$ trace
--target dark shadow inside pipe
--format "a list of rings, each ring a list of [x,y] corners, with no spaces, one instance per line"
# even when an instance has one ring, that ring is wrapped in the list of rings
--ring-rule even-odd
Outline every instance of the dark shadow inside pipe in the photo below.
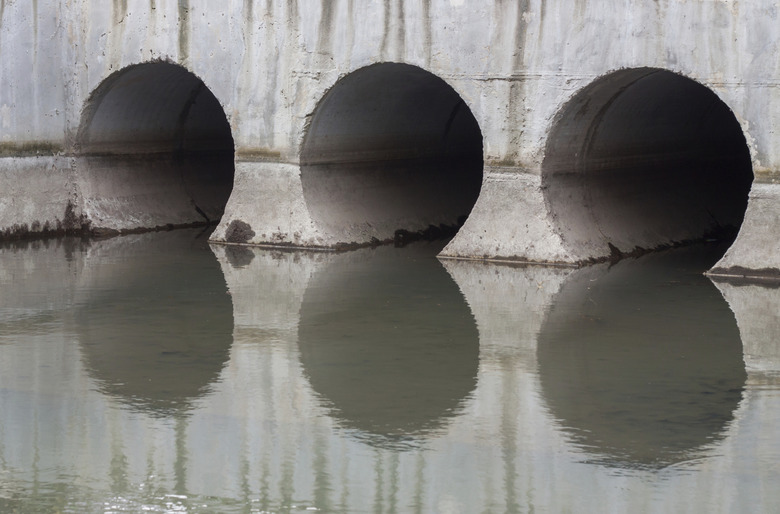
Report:
[[[362,243],[392,239],[398,230],[412,233],[424,231],[430,228],[457,227],[465,221],[480,192],[482,177],[482,133],[472,113],[461,97],[443,80],[415,66],[392,63],[381,63],[355,71],[338,82],[323,98],[314,113],[301,150],[301,177],[306,203],[317,225],[333,242]]]
[[[233,186],[234,164],[234,145],[231,130],[221,104],[199,78],[179,65],[165,62],[151,62],[128,67],[113,74],[96,88],[85,106],[76,143],[79,158],[78,172],[85,203],[85,209],[93,228],[125,230],[154,228],[169,225],[215,224],[222,215]]]
[[[543,181],[548,207],[564,242],[575,255],[602,258],[707,239],[734,239],[742,222],[753,177],[750,154],[740,125],[731,111],[712,91],[695,81],[665,70],[642,68],[615,72],[594,82],[573,98],[560,113],[548,140],[543,168]]]

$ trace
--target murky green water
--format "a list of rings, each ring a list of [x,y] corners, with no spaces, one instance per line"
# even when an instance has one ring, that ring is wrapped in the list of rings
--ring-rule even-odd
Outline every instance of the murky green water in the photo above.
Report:
[[[176,231],[93,241],[61,240],[0,247],[0,512],[622,512],[778,512],[780,503],[780,290],[750,285],[714,284],[700,274],[709,262],[702,249],[689,249],[584,269],[524,268],[435,260],[438,245],[427,244],[343,253],[295,253],[209,245],[198,231]]]

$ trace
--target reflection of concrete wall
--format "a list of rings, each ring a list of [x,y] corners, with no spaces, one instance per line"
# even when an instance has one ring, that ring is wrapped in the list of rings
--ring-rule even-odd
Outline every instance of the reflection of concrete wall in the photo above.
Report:
[[[265,511],[284,511],[291,505],[341,511],[425,512],[535,511],[556,512],[702,512],[774,511],[780,503],[780,494],[774,486],[780,399],[772,388],[749,388],[719,440],[705,449],[699,460],[656,471],[630,471],[581,463],[586,457],[572,444],[548,410],[536,363],[536,338],[559,289],[577,281],[580,271],[486,266],[479,263],[445,263],[476,318],[481,344],[476,388],[447,426],[424,439],[424,447],[399,452],[367,444],[329,415],[304,373],[297,345],[300,306],[315,273],[326,272],[331,254],[296,254],[213,246],[232,299],[235,322],[229,359],[208,394],[198,398],[187,417],[156,416],[127,407],[97,389],[84,364],[83,350],[70,322],[67,303],[53,309],[57,320],[38,333],[27,332],[0,348],[0,460],[4,484],[49,484],[68,476],[62,488],[88,499],[104,489],[129,510],[139,511],[144,504],[214,502],[213,497],[230,496]],[[121,279],[122,273],[89,278],[75,286],[79,302],[87,301],[94,285]],[[36,252],[44,261],[30,266],[41,270],[46,262],[45,252]],[[165,498],[166,494],[185,495],[187,499]],[[96,256],[101,243],[94,243],[91,255]],[[131,237],[111,244],[130,244]]]
[[[740,510],[775,510],[780,508],[780,499],[774,495],[767,495],[764,488],[774,487],[761,481],[751,481],[761,469],[780,461],[780,454],[776,445],[778,429],[780,425],[780,406],[778,402],[780,386],[780,344],[777,339],[780,332],[780,289],[756,284],[747,284],[740,280],[732,281],[715,278],[714,283],[725,299],[735,316],[743,347],[743,353],[747,374],[747,383],[750,392],[746,395],[735,425],[735,436],[742,445],[729,445],[723,448],[724,458],[732,460],[735,472],[744,473],[747,478],[744,485],[746,493],[761,498],[767,497],[772,501],[763,509],[751,506],[746,500]]]
[[[232,245],[211,245],[212,250],[219,261],[233,301],[235,333],[248,340],[256,337],[258,341],[287,341],[296,339],[300,307],[306,287],[312,275],[328,263],[332,256],[330,252],[293,252]]]
[[[0,245],[0,323],[9,322],[26,317],[38,317],[65,309],[73,300],[77,290],[72,277],[80,275],[84,264],[83,255],[88,244],[74,238],[63,238],[42,241],[7,243]],[[0,330],[0,335],[7,334],[6,330]],[[36,255],[31,259],[30,254]]]
[[[574,270],[570,268],[506,266],[474,263],[465,261],[445,260],[443,264],[460,288],[476,319],[480,334],[480,350],[482,357],[490,362],[506,357],[518,356],[526,369],[531,370],[535,367],[536,338],[547,310],[561,285]]]
[[[736,318],[744,348],[745,363],[750,373],[769,376],[775,375],[780,379],[780,341],[777,336],[780,332],[780,289],[773,287],[766,287],[759,285],[715,280],[714,284],[720,291],[728,303]]]

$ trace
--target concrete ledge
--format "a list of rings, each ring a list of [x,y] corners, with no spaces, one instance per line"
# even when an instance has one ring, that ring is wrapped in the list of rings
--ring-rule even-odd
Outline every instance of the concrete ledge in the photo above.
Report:
[[[221,221],[211,237],[211,241],[218,242],[266,245],[271,244],[303,247],[332,245],[338,242],[326,240],[315,227],[304,200],[300,177],[299,165],[275,162],[242,161],[236,162],[233,192],[228,202]]]
[[[719,277],[744,280],[771,281],[780,281],[780,238],[777,231],[780,226],[780,184],[754,183],[749,196],[748,207],[738,237],[723,257],[707,274],[715,278]]]
[[[559,264],[563,263],[570,264],[578,261],[564,247],[561,238],[552,227],[541,187],[541,177],[516,168],[498,167],[486,167],[480,195],[468,219],[457,235],[441,252],[441,257],[473,259],[484,259],[517,262],[530,262]]]
[[[13,239],[45,235],[52,235],[81,230],[83,220],[80,202],[71,172],[71,162],[69,158],[55,155],[46,156],[17,156],[0,159],[0,239]]]

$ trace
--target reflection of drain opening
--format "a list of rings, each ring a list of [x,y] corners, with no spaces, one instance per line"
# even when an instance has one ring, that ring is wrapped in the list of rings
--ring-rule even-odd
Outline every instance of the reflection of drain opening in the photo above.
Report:
[[[383,63],[358,70],[337,83],[323,99],[313,115],[301,153],[301,176],[305,199],[310,212],[320,229],[332,243],[370,244],[396,239],[400,244],[415,238],[445,237],[453,234],[468,215],[479,193],[482,177],[482,135],[475,119],[459,95],[441,79],[419,68],[405,64]]]
[[[565,107],[549,137],[543,169],[543,179],[548,205],[563,238],[572,253],[583,260],[622,256],[629,253],[710,238],[722,239],[734,237],[742,221],[753,176],[750,155],[741,127],[728,107],[709,89],[691,80],[667,71],[646,68],[616,72],[600,79],[581,92]]]
[[[625,260],[609,267],[605,264],[581,269],[571,274],[555,297],[539,333],[536,355],[542,396],[549,411],[570,441],[587,461],[619,469],[657,470],[707,456],[718,441],[724,438],[740,404],[747,377],[739,331],[733,314],[716,287],[705,277],[697,273],[707,247],[692,247]]]
[[[100,256],[84,276],[86,293],[77,304],[75,329],[86,371],[102,393],[136,410],[160,417],[178,416],[193,409],[198,400],[209,393],[229,358],[233,329],[233,305],[226,289],[224,276],[205,239],[199,236],[200,228],[173,232],[136,235],[93,242],[91,248]]]
[[[301,365],[313,390],[339,426],[371,445],[395,450],[418,447],[431,435],[439,432],[460,413],[476,386],[479,358],[479,342],[476,324],[460,290],[434,256],[441,248],[441,244],[418,243],[403,250],[385,247],[331,256],[330,264],[312,276],[301,305],[298,338]]]
[[[210,224],[219,221],[232,189],[234,168],[232,134],[224,112],[218,101],[200,79],[180,66],[162,62],[154,62],[129,67],[110,76],[92,94],[83,113],[77,144],[80,156],[78,172],[85,205],[83,210],[97,231],[131,231],[165,227]]]

